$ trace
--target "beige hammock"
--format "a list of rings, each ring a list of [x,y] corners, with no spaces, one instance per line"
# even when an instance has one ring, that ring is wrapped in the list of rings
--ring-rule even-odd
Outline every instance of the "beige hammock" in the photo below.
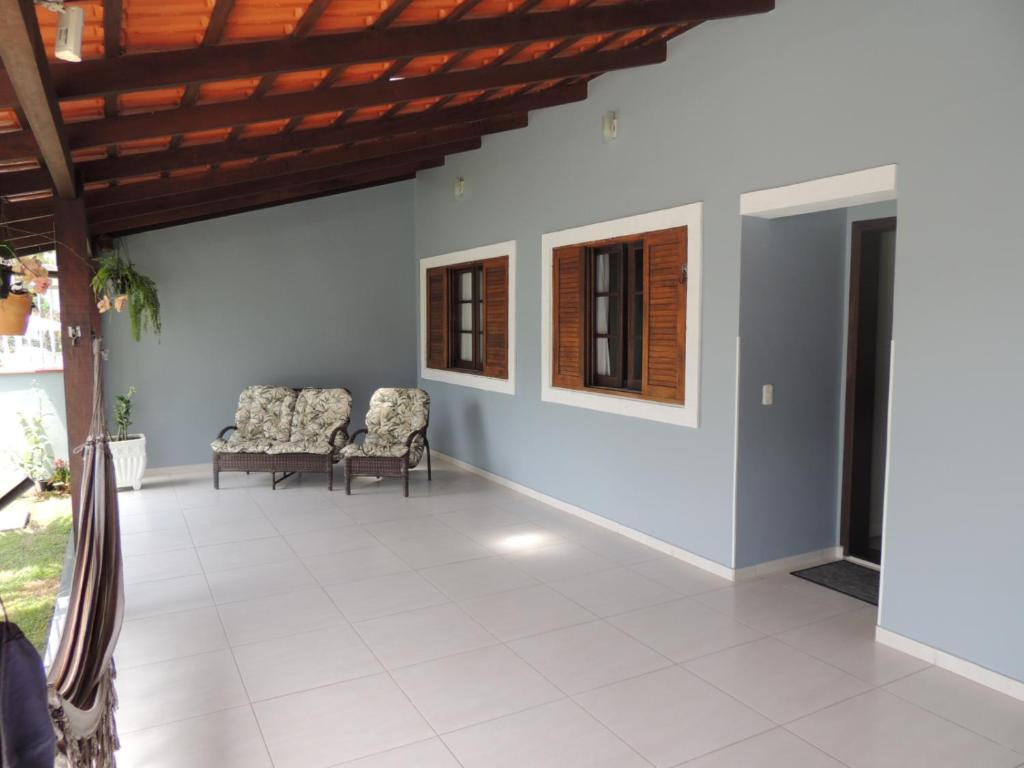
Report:
[[[58,751],[68,768],[112,768],[116,764],[114,754],[119,747],[113,713],[116,706],[113,655],[123,620],[124,598],[118,503],[114,470],[108,443],[100,370],[100,339],[93,340],[94,369],[92,419],[89,437],[77,450],[82,452],[82,479],[78,509],[74,519],[75,565],[66,622],[48,677],[51,713],[58,738]]]

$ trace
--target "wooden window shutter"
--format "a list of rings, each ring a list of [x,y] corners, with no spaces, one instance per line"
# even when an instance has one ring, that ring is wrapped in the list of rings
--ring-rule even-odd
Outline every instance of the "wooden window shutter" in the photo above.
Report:
[[[484,352],[483,371],[484,376],[508,379],[509,295],[509,261],[507,256],[482,261],[483,275]]]
[[[448,315],[447,311],[448,271],[446,267],[427,269],[426,286],[427,318],[427,368],[447,369],[448,345]]]
[[[553,352],[552,385],[557,387],[580,388],[584,386],[585,278],[585,247],[574,245],[554,249],[553,255],[553,284],[552,289],[553,333],[552,346]]]
[[[644,340],[644,365],[642,386],[644,397],[683,403],[685,395],[685,358],[687,289],[686,276],[687,254],[687,235],[686,226],[650,233],[644,236],[645,259]]]

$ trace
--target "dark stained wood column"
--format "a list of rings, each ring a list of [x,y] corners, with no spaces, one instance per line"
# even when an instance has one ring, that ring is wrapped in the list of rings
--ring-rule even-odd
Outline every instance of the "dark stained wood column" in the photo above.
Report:
[[[91,417],[93,390],[92,334],[101,335],[100,318],[90,284],[92,274],[88,227],[83,199],[79,197],[70,199],[54,198],[54,225],[61,311],[65,398],[73,500],[74,507],[77,511],[82,471],[81,456],[74,454],[74,449],[83,443],[89,432]],[[69,337],[68,328],[80,329],[81,337],[75,342]]]

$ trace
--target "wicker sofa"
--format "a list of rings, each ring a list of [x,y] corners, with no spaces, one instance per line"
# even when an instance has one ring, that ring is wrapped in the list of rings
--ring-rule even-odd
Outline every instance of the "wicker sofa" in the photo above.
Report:
[[[349,444],[341,450],[345,466],[346,494],[351,494],[351,481],[354,476],[403,477],[405,497],[409,496],[409,471],[417,465],[426,452],[428,481],[432,478],[429,444],[427,437],[430,403],[429,394],[422,389],[382,388],[373,393],[365,421],[367,427],[354,433]],[[365,433],[362,443],[357,444],[354,438]]]
[[[234,424],[223,428],[211,444],[214,488],[219,488],[219,474],[224,471],[269,472],[272,476],[272,487],[296,473],[326,473],[328,489],[333,490],[333,465],[340,460],[342,449],[350,442],[347,431],[351,417],[352,399],[350,392],[343,388],[326,389],[312,388],[295,389],[286,387],[258,385],[247,387],[240,395]]]

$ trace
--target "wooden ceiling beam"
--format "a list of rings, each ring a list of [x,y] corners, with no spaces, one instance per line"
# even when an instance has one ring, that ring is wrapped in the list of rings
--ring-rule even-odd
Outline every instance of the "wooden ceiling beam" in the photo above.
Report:
[[[93,208],[87,198],[90,221],[141,215],[149,211],[174,208],[201,203],[213,203],[223,199],[248,194],[256,190],[310,184],[343,176],[382,172],[397,166],[407,166],[479,148],[482,140],[477,139],[378,157],[370,160],[342,162],[336,159],[321,167],[296,165],[294,169],[267,168],[265,173],[258,167],[222,172],[213,185],[183,185],[180,191],[155,197],[141,197],[133,201]]]
[[[277,134],[240,139],[230,143],[217,142],[182,148],[80,163],[77,171],[84,182],[143,175],[170,170],[215,164],[233,160],[277,154],[293,151],[335,146],[374,139],[391,139],[399,136],[494,119],[558,105],[584,101],[587,94],[587,85],[583,83],[564,88],[550,89],[531,96],[502,99],[380,121],[361,121],[342,126],[299,131],[286,135]],[[33,170],[0,174],[0,196],[22,195],[50,188],[46,171]]]
[[[625,3],[546,12],[511,14],[496,17],[335,34],[131,55],[131,63],[100,60],[53,64],[53,74],[59,98],[79,98],[116,93],[323,68],[542,41],[744,15],[771,11],[775,0],[648,0],[638,3]]]
[[[340,111],[352,107],[362,107],[443,96],[450,94],[544,81],[656,64],[665,61],[667,53],[664,43],[654,43],[640,48],[507,65],[490,69],[465,70],[385,82],[376,82],[267,97],[263,99],[199,105],[188,108],[75,123],[68,126],[69,140],[75,149],[164,136],[170,134],[229,127],[241,124]],[[0,134],[0,158],[16,159],[9,155],[9,143],[18,140],[16,133]]]
[[[261,183],[268,179],[300,173],[312,173],[328,167],[335,173],[339,166],[352,166],[386,162],[393,157],[414,152],[446,155],[478,147],[481,141],[481,134],[459,127],[459,130],[438,134],[432,139],[413,136],[390,142],[378,142],[352,147],[265,161],[241,168],[225,169],[145,182],[132,183],[85,193],[86,206],[91,210],[108,207],[129,205],[137,201],[245,183]]]
[[[97,235],[134,231],[220,215],[226,215],[276,204],[285,204],[328,194],[337,194],[353,187],[374,184],[389,183],[397,178],[406,178],[425,168],[443,165],[443,158],[435,158],[404,166],[396,165],[383,170],[347,174],[307,183],[285,185],[259,190],[251,190],[243,195],[218,200],[214,202],[200,202],[190,205],[172,208],[162,207],[140,214],[124,217],[94,218],[90,223],[90,234]]]
[[[32,0],[0,0],[0,57],[26,118],[35,145],[50,176],[57,194],[66,200],[76,196],[75,176],[66,131],[50,75],[50,71]]]

